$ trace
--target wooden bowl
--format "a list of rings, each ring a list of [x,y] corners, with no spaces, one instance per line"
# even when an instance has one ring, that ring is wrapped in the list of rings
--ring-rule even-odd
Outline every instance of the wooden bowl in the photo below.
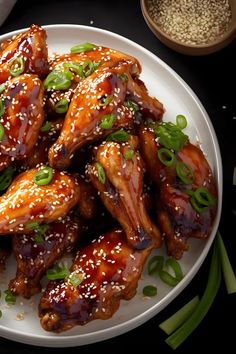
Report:
[[[206,44],[197,44],[195,45],[191,44],[187,44],[172,38],[161,29],[153,20],[150,16],[148,10],[148,0],[140,0],[142,13],[144,18],[146,22],[149,27],[159,40],[167,46],[176,51],[184,54],[191,55],[206,55],[218,51],[228,45],[236,36],[236,0],[228,0],[231,7],[232,14],[232,18],[229,27],[225,33],[221,36],[215,40]]]

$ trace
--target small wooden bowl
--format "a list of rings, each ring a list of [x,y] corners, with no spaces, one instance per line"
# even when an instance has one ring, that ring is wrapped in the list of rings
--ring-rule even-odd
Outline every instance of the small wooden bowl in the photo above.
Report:
[[[187,44],[174,39],[164,32],[153,20],[150,16],[148,12],[148,0],[140,0],[142,13],[144,18],[146,22],[149,27],[159,40],[167,46],[176,51],[184,54],[191,55],[206,55],[218,51],[228,45],[236,36],[236,0],[229,0],[231,8],[232,14],[232,19],[228,29],[224,34],[224,35],[211,42],[207,44],[203,44],[197,45]]]

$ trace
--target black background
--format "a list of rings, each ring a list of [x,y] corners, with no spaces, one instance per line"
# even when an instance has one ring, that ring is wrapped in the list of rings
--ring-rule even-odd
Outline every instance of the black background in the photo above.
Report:
[[[29,26],[33,23],[41,25],[48,24],[70,23],[88,25],[93,21],[92,26],[106,29],[124,36],[134,41],[148,49],[162,59],[180,75],[196,93],[206,109],[213,123],[219,142],[222,155],[224,180],[223,185],[223,210],[220,225],[220,229],[233,265],[236,270],[236,217],[232,212],[232,208],[236,209],[235,187],[232,186],[233,169],[236,164],[236,97],[235,93],[236,77],[235,73],[236,61],[236,41],[218,53],[201,57],[190,57],[179,54],[161,44],[148,28],[143,18],[138,0],[115,1],[77,0],[18,0],[12,12],[0,29],[0,34]],[[169,353],[174,352],[164,343],[165,334],[158,328],[158,324],[168,317],[197,293],[201,295],[205,288],[209,267],[210,253],[203,265],[191,283],[166,309],[143,325],[121,336],[102,342],[81,347],[64,349],[56,348],[41,348],[18,343],[0,338],[0,354],[33,353],[59,354],[66,351],[71,354],[77,353],[84,354],[97,352],[105,354],[110,354],[130,351],[135,352],[147,351],[158,353]],[[177,349],[175,353],[210,352],[221,350],[228,352],[234,352],[236,331],[235,327],[236,309],[236,294],[228,295],[222,282],[218,295],[212,307],[204,320],[187,341]]]

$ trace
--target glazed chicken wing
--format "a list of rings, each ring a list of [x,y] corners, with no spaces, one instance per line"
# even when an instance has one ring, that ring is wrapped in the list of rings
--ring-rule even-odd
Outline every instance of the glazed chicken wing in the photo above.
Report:
[[[202,151],[196,146],[187,141],[181,149],[176,154],[176,163],[171,166],[167,166],[160,161],[157,153],[161,148],[157,141],[156,137],[151,129],[144,127],[140,127],[139,134],[142,151],[149,175],[157,186],[157,219],[166,243],[168,254],[179,260],[182,256],[183,252],[188,249],[187,241],[188,237],[205,238],[210,234],[217,209],[217,195],[216,184],[210,167]],[[191,183],[184,183],[181,178],[181,174],[178,169],[177,164],[182,168],[182,177],[185,173],[192,170],[191,175],[194,176]],[[209,195],[212,202],[208,207],[204,205],[207,201],[193,198],[198,190],[197,194],[204,199]]]
[[[4,131],[4,135],[0,142],[0,159],[5,161],[7,165],[9,160],[6,156],[9,156],[11,161],[22,159],[26,157],[35,144],[37,140],[40,128],[44,119],[43,102],[43,90],[41,82],[36,75],[25,74],[12,79],[7,82],[5,91],[3,92],[1,100],[2,100],[4,111],[0,118],[1,125]]]
[[[65,216],[78,202],[80,195],[80,188],[75,178],[71,175],[67,173],[54,170],[51,182],[47,185],[39,185],[34,182],[34,177],[43,167],[39,167],[24,172],[17,176],[5,194],[0,197],[0,234],[17,233],[29,233],[30,229],[28,226],[33,223],[49,223]]]
[[[10,77],[16,75],[14,74],[20,67],[22,73],[32,73],[38,75],[41,79],[48,73],[49,69],[48,59],[48,55],[46,43],[46,32],[41,27],[36,25],[32,25],[28,31],[19,34],[11,39],[6,41],[1,44],[0,59],[0,84],[6,81]]]
[[[64,281],[50,281],[45,292],[42,297],[39,306],[39,314],[41,318],[41,324],[44,329],[48,331],[60,332],[71,328],[76,325],[83,325],[92,320],[97,319],[108,319],[118,310],[121,299],[129,300],[135,295],[138,281],[141,275],[142,270],[146,260],[151,251],[151,247],[141,251],[135,250],[127,243],[126,237],[124,232],[120,230],[116,230],[103,235],[86,247],[82,248],[78,253],[74,263],[71,268],[71,273],[68,279]]]
[[[152,243],[159,248],[161,244],[161,237],[159,231],[149,217],[145,207],[145,203],[143,195],[143,186],[144,168],[142,160],[139,153],[136,149],[136,142],[137,138],[132,137],[128,143],[105,142],[100,145],[96,152],[96,162],[88,166],[88,175],[94,185],[100,193],[101,199],[114,218],[116,218],[125,230],[129,244],[136,249],[142,249],[147,247]]]
[[[79,237],[81,225],[79,220],[76,220],[73,214],[68,215],[60,221],[49,224],[43,224],[41,228],[37,227],[29,234],[13,234],[13,250],[17,264],[17,270],[15,278],[11,280],[8,288],[15,294],[28,298],[41,291],[41,286],[40,281],[46,270],[53,266],[55,262],[66,252],[70,252],[74,247]]]

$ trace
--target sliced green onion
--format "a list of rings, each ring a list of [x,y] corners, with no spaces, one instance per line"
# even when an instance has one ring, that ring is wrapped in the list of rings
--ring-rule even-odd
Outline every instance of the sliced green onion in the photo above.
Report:
[[[174,153],[168,149],[166,148],[160,148],[157,153],[158,155],[159,160],[166,166],[172,166],[176,159]]]
[[[90,60],[88,60],[84,62],[83,67],[83,71],[84,77],[88,77],[89,76],[99,67],[100,63],[101,62],[94,62]]]
[[[169,335],[182,325],[192,314],[196,307],[199,303],[199,296],[195,296],[193,299],[186,304],[180,309],[170,317],[166,320],[162,322],[159,326],[167,335]]]
[[[0,87],[0,94],[4,92],[5,88],[6,88],[4,84],[1,84]]]
[[[171,257],[166,260],[165,264],[168,269],[168,267],[172,268],[173,271],[175,275],[175,277],[173,276],[167,271],[163,269],[159,272],[159,275],[162,281],[168,285],[173,287],[177,285],[183,278],[183,273],[180,265],[178,261]]]
[[[74,46],[70,49],[71,53],[79,53],[93,50],[93,49],[97,47],[93,44],[88,42]]]
[[[163,269],[164,261],[164,257],[162,256],[153,256],[148,262],[148,274],[151,275],[159,275],[160,271]]]
[[[176,124],[178,128],[182,130],[186,128],[187,126],[187,121],[184,115],[177,115],[176,118]]]
[[[236,183],[236,166],[234,167],[233,178],[233,184],[235,187]]]
[[[188,140],[188,136],[183,133],[181,129],[174,124],[170,122],[162,122],[164,123],[158,125],[158,127],[154,127],[154,131],[157,136],[159,139],[159,143],[165,147],[166,148],[171,149],[177,152],[182,149],[184,145]]]
[[[4,103],[2,99],[0,99],[0,117],[4,114],[5,110]],[[2,127],[3,130],[3,127],[1,123],[0,123]],[[1,135],[1,131],[0,133]]]
[[[135,113],[139,110],[139,108],[138,104],[137,104],[131,100],[127,100],[126,102],[126,106],[129,108]]]
[[[184,184],[189,184],[193,183],[194,179],[194,172],[190,165],[187,164],[183,162],[178,161],[176,165],[176,172],[178,176]]]
[[[47,270],[46,275],[49,280],[53,280],[64,279],[68,277],[70,273],[68,267],[66,266],[59,267],[61,266],[57,265],[56,265],[52,268]]]
[[[123,73],[124,74],[119,74],[118,76],[120,80],[124,83],[128,81],[128,76],[127,75]]]
[[[221,280],[221,276],[220,263],[218,251],[215,242],[209,273],[207,286],[203,295],[199,303],[199,304],[193,312],[191,316],[185,321],[183,325],[174,332],[166,339],[166,343],[173,349],[175,349],[180,346],[197,327],[201,322],[209,310],[215,298],[219,288]]]
[[[132,149],[128,149],[124,154],[125,161],[126,160],[132,160],[135,155],[135,151]]]
[[[228,294],[236,293],[236,278],[234,272],[230,263],[229,259],[223,240],[219,231],[218,230],[216,240],[221,260],[222,270],[226,287],[227,289]]]
[[[107,95],[109,96],[103,96],[100,100],[99,106],[106,106],[113,100],[113,96]]]
[[[101,123],[99,125],[100,128],[105,129],[111,129],[113,125],[117,118],[117,116],[116,115],[112,113],[113,114],[104,115],[101,120]]]
[[[33,222],[26,224],[26,229],[33,230],[34,230],[39,227],[39,223],[37,222]]]
[[[105,184],[106,178],[105,172],[102,165],[101,164],[97,162],[96,165],[97,170],[98,174],[98,180],[103,184]]]
[[[0,175],[0,191],[3,191],[8,188],[12,181],[13,173],[14,175],[15,169],[12,167],[10,166],[4,170]]]
[[[190,203],[194,210],[200,214],[206,211],[209,207],[214,205],[215,203],[215,198],[203,187],[199,187],[196,191],[189,190],[185,192],[191,196],[190,201]]]
[[[46,132],[50,131],[51,127],[52,127],[52,123],[50,121],[46,121],[40,129],[41,132]]]
[[[44,82],[44,86],[46,89],[63,90],[67,90],[71,85],[73,75],[72,74],[70,71],[58,71],[54,70],[48,75]]]
[[[61,114],[66,113],[68,109],[68,100],[66,99],[62,99],[60,100],[55,104],[54,109],[56,113]]]
[[[43,186],[44,185],[48,185],[51,181],[53,177],[53,169],[50,167],[45,166],[39,170],[35,175],[33,179],[36,184],[39,185]]]
[[[147,287],[146,285],[143,289],[143,295],[148,297],[152,297],[157,295],[157,288],[155,286],[149,285]]]
[[[172,287],[175,287],[179,282],[179,281],[175,276],[174,278],[171,274],[164,270],[161,270],[159,274],[160,277],[163,282],[168,285]]]
[[[45,242],[45,240],[44,236],[40,234],[36,234],[34,238],[35,243],[37,244],[41,244]]]
[[[122,129],[119,130],[109,135],[106,140],[108,141],[121,142],[127,142],[129,140],[130,136],[127,132]]]
[[[15,77],[18,76],[24,72],[25,65],[23,57],[20,57],[16,58],[12,61],[10,63],[8,68],[11,75],[11,76]]]
[[[45,223],[44,223],[40,225],[34,229],[34,230],[36,234],[34,238],[35,243],[40,244],[44,243],[45,241],[45,240],[44,236],[46,232],[49,228],[49,225]]]
[[[66,62],[68,63],[64,63],[63,66],[68,69],[72,69],[72,71],[73,71],[81,77],[84,77],[83,69],[83,65],[79,64],[75,62]]]
[[[0,122],[0,143],[2,141],[5,135],[5,131],[3,126]]]
[[[75,273],[73,273],[69,276],[69,280],[72,285],[74,286],[72,287],[76,287],[78,286],[82,283],[84,279],[84,275],[79,273],[73,272]]]
[[[5,299],[6,302],[11,305],[15,305],[16,301],[16,296],[12,293],[10,289],[8,289],[3,292],[6,294]]]

